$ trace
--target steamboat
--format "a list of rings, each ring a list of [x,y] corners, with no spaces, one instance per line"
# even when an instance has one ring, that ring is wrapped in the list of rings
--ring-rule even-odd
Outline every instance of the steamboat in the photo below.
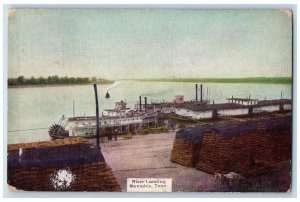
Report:
[[[250,96],[245,98],[227,98],[227,103],[221,103],[215,104],[214,101],[204,100],[202,94],[202,83],[200,86],[200,96],[198,96],[198,86],[196,83],[196,95],[195,100],[185,101],[183,95],[177,95],[172,102],[147,103],[147,97],[144,97],[144,103],[142,103],[142,97],[139,95],[139,100],[133,109],[127,107],[127,103],[122,100],[116,103],[114,109],[105,109],[98,121],[101,136],[108,136],[132,133],[133,134],[138,133],[141,129],[152,128],[158,125],[165,125],[166,120],[159,119],[160,115],[171,114],[182,117],[186,119],[200,120],[203,119],[216,119],[220,117],[249,116],[255,114],[266,113],[283,112],[292,111],[292,100],[283,98],[272,100],[260,100],[251,98]],[[52,139],[63,138],[70,136],[95,137],[95,133],[97,126],[96,116],[90,116],[72,117],[67,119],[63,116],[56,125],[52,125],[49,129],[49,134]],[[109,98],[109,92],[106,93],[106,98]]]
[[[99,116],[99,125],[101,136],[107,136],[131,133],[137,133],[140,129],[149,127],[153,127],[157,125],[157,112],[144,110],[147,108],[147,104],[143,104],[143,108],[141,102],[138,108],[131,109],[126,107],[127,103],[122,100],[120,102],[116,102],[114,109],[105,109],[100,118]],[[63,138],[70,136],[95,137],[96,125],[96,116],[84,116],[67,118],[62,116],[58,123],[53,125],[49,129],[49,134],[52,139]]]

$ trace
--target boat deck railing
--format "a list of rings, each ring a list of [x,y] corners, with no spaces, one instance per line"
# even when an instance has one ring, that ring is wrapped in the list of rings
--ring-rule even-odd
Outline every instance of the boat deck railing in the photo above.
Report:
[[[112,123],[105,123],[107,124],[102,123],[100,124],[100,128],[111,127],[125,126],[129,125],[140,124],[146,124],[153,123],[157,120],[155,118],[151,118],[151,119],[140,120],[122,121],[116,121]],[[96,123],[90,123],[81,122],[76,124],[73,122],[74,123],[69,124],[71,123],[67,124],[68,129],[69,128],[75,129],[90,128],[94,128],[96,127]]]

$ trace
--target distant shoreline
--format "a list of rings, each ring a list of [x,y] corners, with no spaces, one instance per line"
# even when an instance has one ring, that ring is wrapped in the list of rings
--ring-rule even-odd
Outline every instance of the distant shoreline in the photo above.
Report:
[[[25,88],[42,87],[51,87],[68,86],[75,86],[90,85],[94,85],[91,83],[87,83],[85,84],[30,84],[14,85],[8,85],[8,88]],[[107,85],[115,83],[113,81],[112,83],[108,83],[96,84],[99,85]]]
[[[250,83],[269,84],[292,84],[292,78],[290,77],[250,77],[246,78],[183,78],[163,79],[125,79],[123,80],[128,80],[153,82],[194,82],[213,83]]]
[[[39,77],[35,78],[34,76],[27,78],[26,77],[21,75],[22,76],[20,76],[16,78],[8,78],[7,83],[8,87],[11,88],[35,87],[39,87],[58,86],[79,85],[84,85],[93,84],[95,83],[99,85],[104,84],[113,84],[114,82],[115,81],[107,80],[102,78],[92,77],[93,78],[85,77],[70,77],[64,76],[66,77],[60,77],[56,75],[54,76],[43,77]]]
[[[118,81],[124,80],[127,81],[131,81],[150,82],[187,82],[200,83],[200,82],[207,83],[247,83],[268,84],[288,84],[292,85],[292,78],[290,77],[250,77],[246,78],[188,78],[158,79],[125,79],[115,80]],[[68,86],[88,85],[92,85],[92,83],[81,83],[77,84],[73,83],[75,84],[28,84],[12,85],[8,85],[8,88],[14,88],[43,87],[47,87]],[[105,85],[112,84],[116,81],[110,81],[112,82],[102,83],[98,83],[98,85]]]

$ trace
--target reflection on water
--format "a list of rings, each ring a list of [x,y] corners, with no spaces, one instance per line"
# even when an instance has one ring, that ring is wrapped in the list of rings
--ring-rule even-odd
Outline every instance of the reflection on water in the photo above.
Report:
[[[93,85],[77,85],[75,86],[32,87],[24,88],[8,88],[8,132],[8,143],[16,143],[49,140],[48,132],[48,127],[58,121],[63,114],[68,117],[73,116],[73,99],[75,104],[75,116],[86,115],[95,115],[95,101]],[[113,108],[116,101],[124,100],[128,103],[127,106],[131,108],[138,102],[138,96],[147,96],[149,102],[163,101],[172,101],[175,95],[184,95],[185,100],[195,99],[195,87],[194,83],[174,82],[142,82],[125,80],[123,81],[118,81],[113,84],[105,85],[99,85],[98,90],[100,110]],[[281,84],[245,84],[203,83],[203,98],[213,100],[216,103],[226,102],[226,98],[232,97],[248,97],[262,99],[279,99],[282,91],[284,98],[291,98],[291,85]],[[105,98],[108,89],[110,94],[110,99]]]

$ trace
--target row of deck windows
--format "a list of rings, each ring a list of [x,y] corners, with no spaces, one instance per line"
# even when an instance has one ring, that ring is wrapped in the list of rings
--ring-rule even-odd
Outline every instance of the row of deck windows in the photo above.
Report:
[[[139,120],[139,118],[130,118],[126,119],[119,120],[109,121],[104,121],[104,124],[111,123],[116,123],[124,121]],[[82,122],[82,125],[91,125],[91,122]],[[75,122],[75,124],[79,124],[79,122]]]

